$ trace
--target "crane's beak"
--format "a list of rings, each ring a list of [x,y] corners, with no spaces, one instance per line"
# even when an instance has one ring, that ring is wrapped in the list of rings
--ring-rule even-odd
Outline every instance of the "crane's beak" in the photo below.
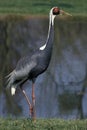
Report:
[[[64,15],[73,16],[67,12],[66,12],[62,10],[60,10],[60,15]]]

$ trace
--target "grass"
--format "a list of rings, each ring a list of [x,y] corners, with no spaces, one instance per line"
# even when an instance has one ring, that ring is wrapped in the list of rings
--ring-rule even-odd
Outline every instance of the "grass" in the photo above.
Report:
[[[19,14],[48,14],[50,8],[54,6],[58,6],[66,11],[67,11],[72,14],[75,15],[86,15],[87,13],[87,0],[60,0],[62,1],[58,0],[45,0],[47,1],[41,0],[36,0],[38,1],[34,0],[0,0],[0,14],[14,14],[12,13]]]
[[[87,130],[87,120],[70,120],[66,121],[68,120],[56,119],[36,119],[38,120],[34,123],[29,119],[19,119],[5,118],[7,119],[0,118],[0,130]]]

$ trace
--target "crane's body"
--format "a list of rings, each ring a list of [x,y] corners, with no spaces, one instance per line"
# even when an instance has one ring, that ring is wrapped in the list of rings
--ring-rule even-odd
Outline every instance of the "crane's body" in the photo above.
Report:
[[[55,16],[63,13],[64,15],[64,11],[61,10],[57,7],[55,7],[50,10],[49,19],[49,27],[47,39],[45,44],[37,49],[33,54],[23,58],[19,60],[19,61],[15,69],[7,76],[8,78],[8,83],[7,88],[11,87],[11,94],[14,95],[15,95],[16,88],[19,87],[20,87],[28,103],[30,110],[30,114],[31,114],[33,119],[35,120],[35,102],[34,85],[35,81],[38,75],[39,75],[44,72],[48,68],[50,61],[52,53],[53,44],[54,34],[54,20]],[[25,91],[23,90],[21,86],[28,80],[31,80],[32,82],[32,103],[31,105],[30,101],[26,95]]]
[[[9,76],[8,82],[8,86],[7,86],[8,88],[11,87],[11,91],[12,95],[14,95],[17,87],[21,85],[27,80],[32,80],[32,82],[35,82],[36,77],[42,73],[47,69],[50,62],[51,57],[52,53],[53,44],[54,34],[54,17],[50,16],[51,17],[49,23],[49,29],[47,39],[45,44],[36,50],[33,54],[26,57],[23,57],[22,60],[21,58],[17,64],[16,68],[15,69]],[[52,15],[51,13],[50,15]]]

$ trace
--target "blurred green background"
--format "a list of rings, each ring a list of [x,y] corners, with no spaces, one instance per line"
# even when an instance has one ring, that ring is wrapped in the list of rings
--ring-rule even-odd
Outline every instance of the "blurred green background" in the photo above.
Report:
[[[87,0],[45,0],[47,1],[41,0],[0,0],[0,13],[3,14],[3,13],[6,14],[11,13],[24,14],[22,13],[27,14],[48,14],[50,8],[54,6],[57,6],[63,9],[64,10],[69,12],[73,14],[74,15],[86,15],[87,11]]]

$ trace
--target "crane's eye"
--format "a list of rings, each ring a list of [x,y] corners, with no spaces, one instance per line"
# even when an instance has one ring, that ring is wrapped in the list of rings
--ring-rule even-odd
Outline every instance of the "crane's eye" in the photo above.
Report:
[[[56,8],[53,8],[53,15],[57,15],[60,14],[60,9],[58,7],[54,7]]]

